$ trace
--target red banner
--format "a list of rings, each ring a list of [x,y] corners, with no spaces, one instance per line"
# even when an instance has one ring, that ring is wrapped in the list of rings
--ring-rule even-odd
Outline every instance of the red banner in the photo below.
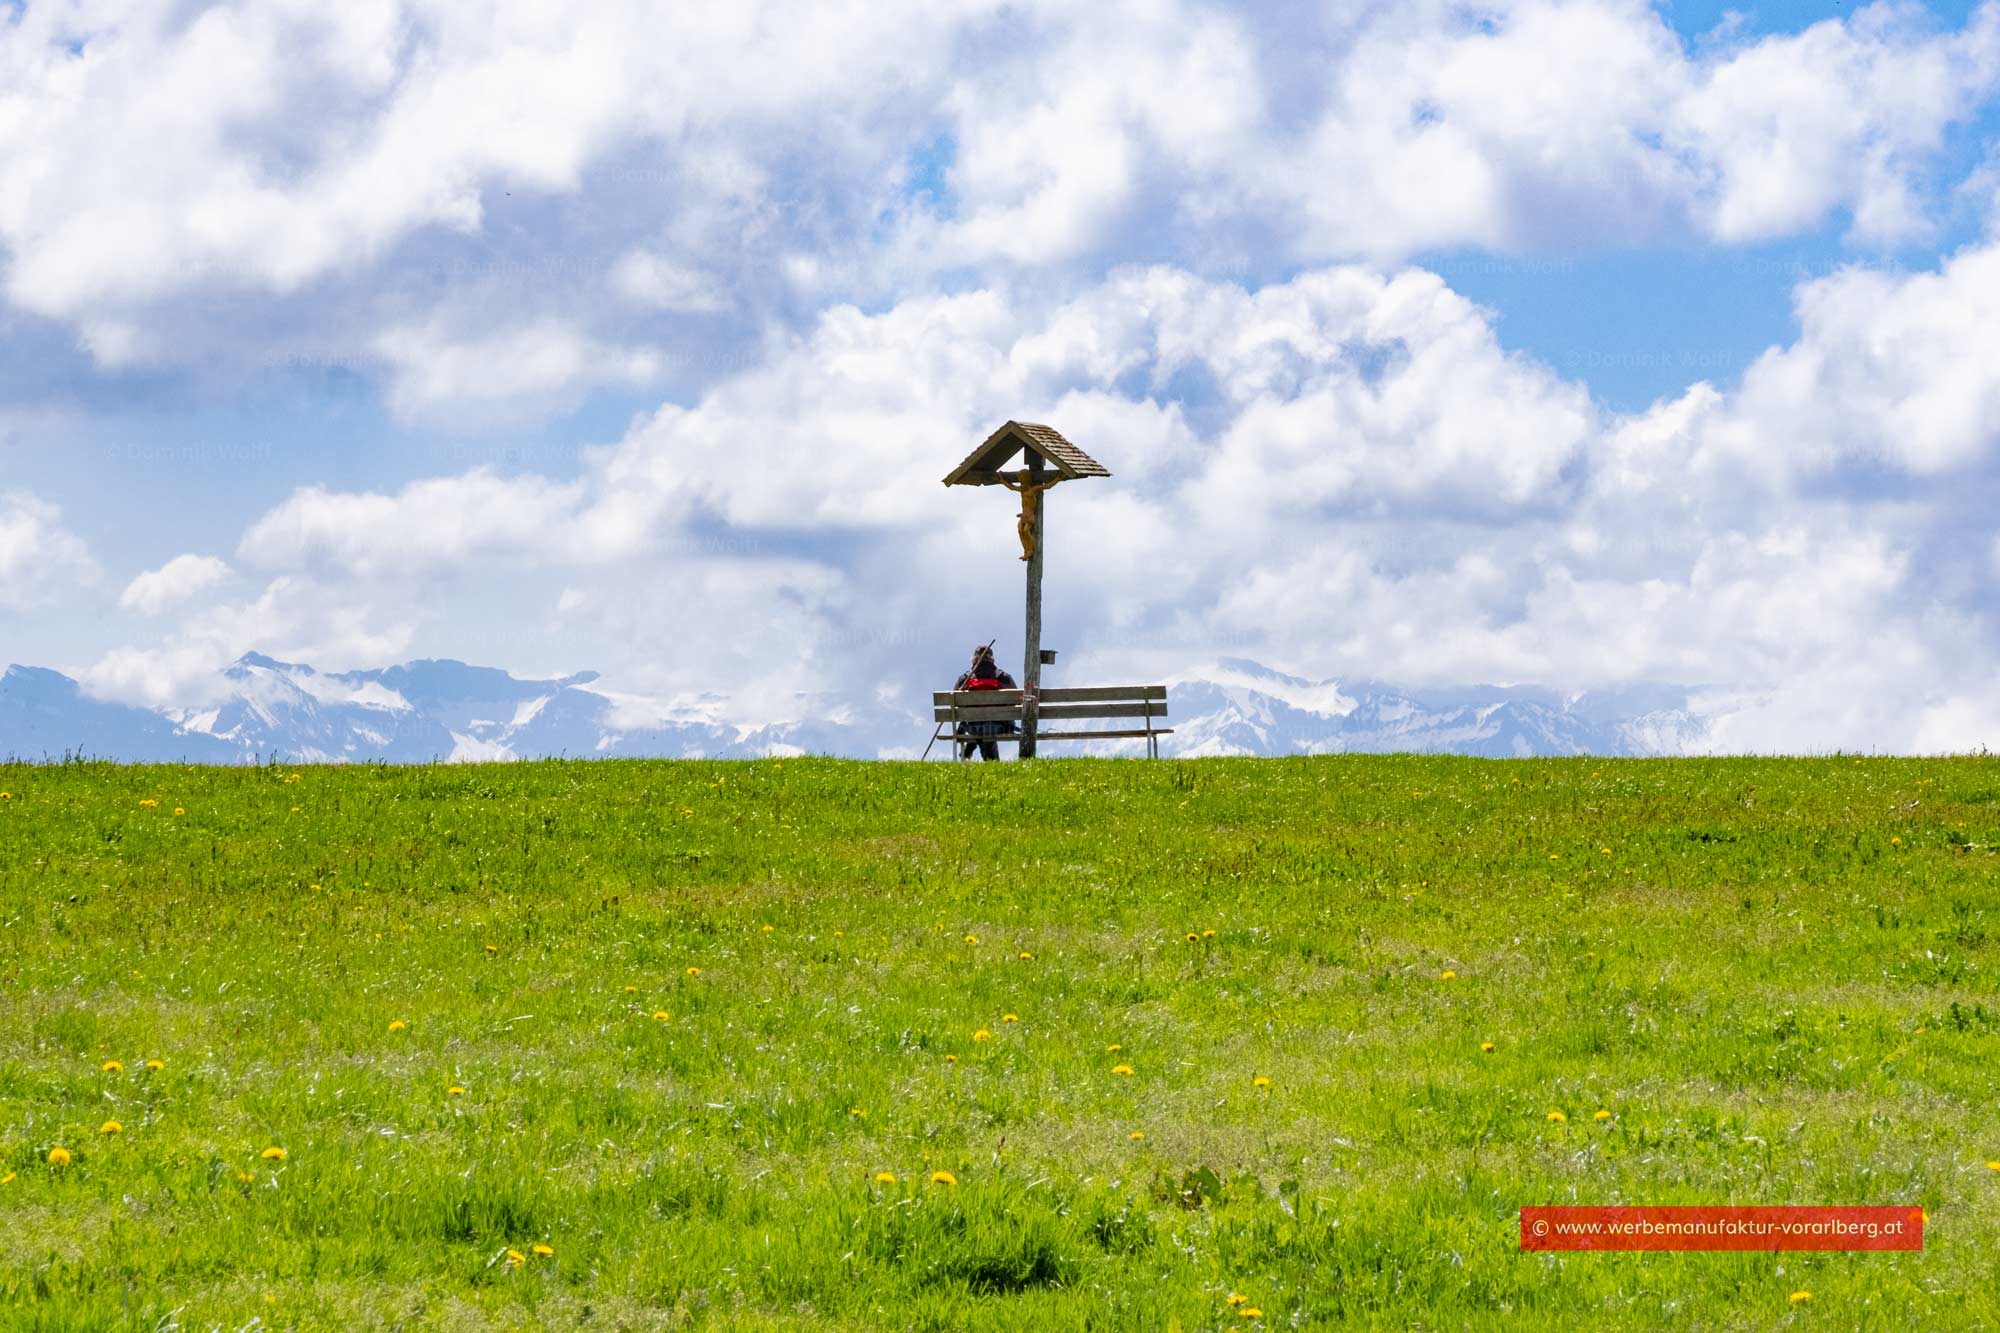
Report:
[[[1799,1250],[1922,1251],[1925,1213],[1916,1206],[1690,1206],[1529,1206],[1520,1211],[1521,1249],[1536,1251],[1774,1251]]]

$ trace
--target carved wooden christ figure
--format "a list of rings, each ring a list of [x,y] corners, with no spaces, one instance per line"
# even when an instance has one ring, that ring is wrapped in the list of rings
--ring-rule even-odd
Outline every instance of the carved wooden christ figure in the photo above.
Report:
[[[1019,559],[1024,562],[1032,558],[1034,547],[1035,514],[1042,493],[1063,479],[1060,474],[1053,475],[1045,482],[1035,484],[1031,471],[1024,467],[1013,474],[1013,480],[1004,473],[998,474],[1001,485],[1022,495],[1022,506],[1017,522],[1017,533],[1023,550]]]

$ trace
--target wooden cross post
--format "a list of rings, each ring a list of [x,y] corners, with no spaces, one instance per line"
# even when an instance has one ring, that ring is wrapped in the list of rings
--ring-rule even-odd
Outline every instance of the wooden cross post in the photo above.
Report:
[[[1029,451],[1027,459],[1027,485],[1023,493],[1023,505],[1030,507],[1030,548],[1027,561],[1026,578],[1023,687],[1026,693],[1018,758],[1035,758],[1038,715],[1037,693],[1039,686],[1041,660],[1042,580],[1044,561],[1044,495],[1038,488],[1044,483],[1044,463],[1040,455]]]

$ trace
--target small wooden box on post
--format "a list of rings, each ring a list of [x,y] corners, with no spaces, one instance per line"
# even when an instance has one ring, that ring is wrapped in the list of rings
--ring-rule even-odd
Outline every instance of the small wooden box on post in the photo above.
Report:
[[[1041,658],[1040,640],[1045,528],[1043,494],[1061,481],[1110,476],[1109,471],[1049,426],[1008,420],[943,480],[945,485],[1001,485],[1020,494],[1022,507],[1016,525],[1026,569],[1023,688],[1025,693],[1018,755],[1024,759],[1035,757]],[[1011,472],[1003,470],[1018,455],[1024,455],[1024,465]]]

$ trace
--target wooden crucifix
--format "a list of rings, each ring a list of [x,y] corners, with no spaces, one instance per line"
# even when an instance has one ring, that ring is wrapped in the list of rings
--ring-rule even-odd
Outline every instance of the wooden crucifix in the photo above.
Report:
[[[1042,588],[1045,538],[1044,493],[1064,480],[1110,476],[1110,472],[1047,425],[1009,421],[997,430],[943,480],[946,485],[999,485],[1022,496],[1016,527],[1026,568],[1023,689],[1025,698],[1019,756],[1025,760],[1036,756],[1037,704],[1041,668]],[[1026,465],[1008,473],[1001,469],[1019,453]]]

